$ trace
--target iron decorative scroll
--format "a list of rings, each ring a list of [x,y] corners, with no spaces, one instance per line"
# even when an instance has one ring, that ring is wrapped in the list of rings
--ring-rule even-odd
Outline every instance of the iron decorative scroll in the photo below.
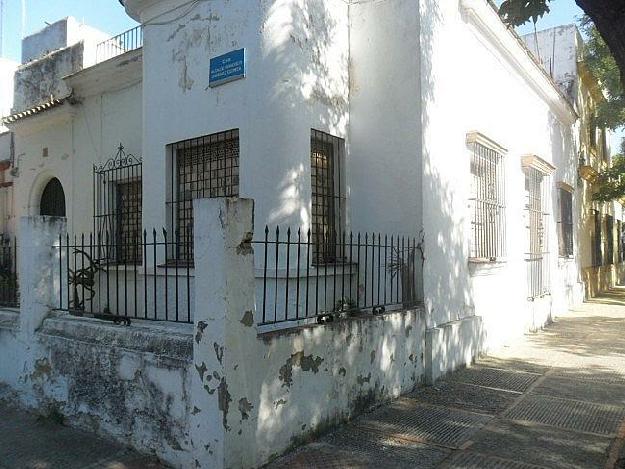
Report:
[[[122,143],[119,143],[117,154],[113,157],[100,164],[94,164],[94,170],[97,174],[105,171],[128,167],[130,166],[142,164],[142,157],[133,155],[133,154],[125,152],[125,148]]]

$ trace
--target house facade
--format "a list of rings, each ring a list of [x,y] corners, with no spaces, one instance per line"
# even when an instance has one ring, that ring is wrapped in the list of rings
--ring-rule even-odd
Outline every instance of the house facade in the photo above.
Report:
[[[354,2],[339,0],[231,1],[124,0],[125,10],[142,26],[110,39],[67,18],[24,40],[25,58],[15,73],[15,105],[4,121],[14,138],[12,221],[6,230],[22,241],[18,266],[22,297],[19,315],[8,310],[0,319],[0,347],[8,351],[0,361],[0,380],[23,393],[22,400],[34,407],[55,406],[73,422],[122,439],[179,467],[259,467],[301,439],[351,417],[376,402],[395,397],[474,360],[477,355],[548,323],[554,316],[583,301],[588,190],[579,175],[581,110],[486,0]],[[98,389],[115,389],[114,395],[98,395]],[[104,321],[133,323],[124,329]],[[38,345],[22,353],[29,340]]]
[[[597,105],[605,100],[601,86],[585,65],[584,58],[584,43],[576,25],[567,25],[542,31],[524,37],[529,49],[541,60],[562,91],[567,94],[577,110],[579,117],[574,130],[579,162],[577,184],[573,184],[572,189],[578,196],[576,210],[579,214],[579,234],[579,259],[587,297],[593,297],[599,292],[610,288],[621,281],[623,257],[623,249],[621,244],[623,220],[622,207],[619,202],[598,202],[593,199],[593,195],[596,191],[596,179],[599,173],[609,167],[611,160],[609,129],[602,128],[596,124]]]

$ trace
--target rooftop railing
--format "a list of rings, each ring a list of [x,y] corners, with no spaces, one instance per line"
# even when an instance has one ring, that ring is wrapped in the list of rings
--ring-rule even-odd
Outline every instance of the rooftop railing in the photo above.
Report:
[[[108,39],[100,43],[96,47],[96,63],[100,63],[125,53],[143,47],[143,27],[140,25]]]

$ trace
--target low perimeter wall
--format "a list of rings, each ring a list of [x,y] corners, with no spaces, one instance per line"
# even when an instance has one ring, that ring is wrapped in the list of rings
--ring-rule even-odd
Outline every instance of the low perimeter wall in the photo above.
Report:
[[[423,309],[388,312],[381,315],[360,315],[325,324],[259,333],[255,301],[254,253],[252,248],[253,204],[250,200],[204,199],[195,201],[195,324],[135,322],[129,327],[55,313],[59,287],[51,247],[65,228],[62,221],[37,217],[22,220],[20,254],[21,312],[0,312],[0,382],[18,393],[22,403],[42,413],[92,431],[111,436],[146,453],[154,454],[177,468],[256,468],[300,443],[373,406],[407,392],[456,368],[470,363],[480,351],[481,320],[473,317],[427,331]]]
[[[135,324],[129,328],[110,325],[94,320],[64,317],[46,319],[40,330],[28,338],[21,329],[17,313],[0,312],[0,364],[0,382],[8,384],[18,397],[21,404],[53,419],[61,419],[67,424],[112,437],[122,443],[159,457],[179,467],[190,467],[192,460],[189,423],[192,406],[190,391],[193,345],[191,327],[148,325]]]

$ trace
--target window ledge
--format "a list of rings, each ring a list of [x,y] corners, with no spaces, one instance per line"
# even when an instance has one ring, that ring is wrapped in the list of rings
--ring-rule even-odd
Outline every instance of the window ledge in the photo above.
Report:
[[[469,262],[470,265],[492,265],[503,264],[507,262],[507,258],[502,257],[499,257],[495,258],[469,258],[468,262]]]

